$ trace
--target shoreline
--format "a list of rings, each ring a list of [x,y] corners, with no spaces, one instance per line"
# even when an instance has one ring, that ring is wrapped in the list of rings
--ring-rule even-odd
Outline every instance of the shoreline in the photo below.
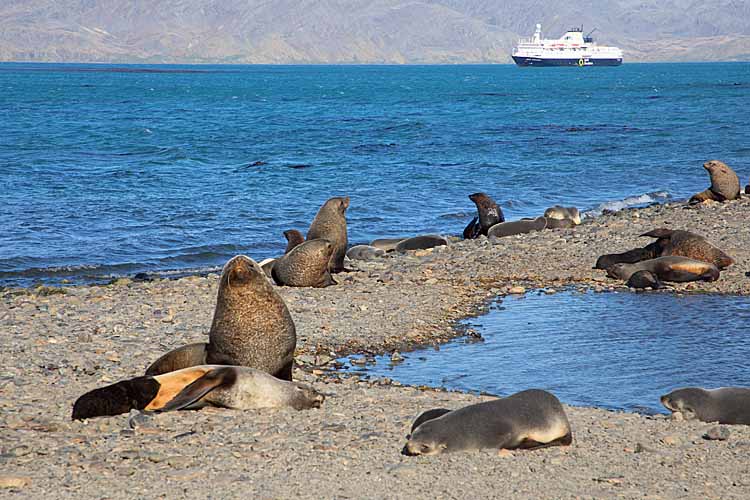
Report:
[[[454,408],[488,398],[460,392],[410,387],[377,379],[364,380],[340,370],[329,375],[326,367],[338,357],[412,350],[464,336],[459,321],[482,314],[494,299],[518,290],[575,288],[598,291],[627,290],[624,285],[591,268],[599,254],[623,251],[649,242],[637,235],[657,227],[688,229],[703,235],[737,260],[716,282],[677,284],[671,290],[650,293],[709,293],[750,295],[750,233],[747,229],[750,197],[738,201],[691,206],[673,203],[606,214],[573,229],[555,230],[505,238],[495,246],[485,239],[458,242],[447,247],[354,264],[360,271],[337,275],[339,285],[323,289],[278,288],[296,322],[298,339],[295,376],[328,394],[322,408],[298,413],[291,410],[238,412],[216,409],[158,414],[139,423],[125,415],[82,422],[69,421],[72,402],[86,390],[139,374],[161,353],[188,342],[205,341],[215,305],[217,275],[65,288],[65,293],[44,294],[2,292],[0,319],[5,326],[0,379],[0,484],[10,476],[29,480],[17,489],[0,487],[0,497],[22,495],[62,497],[73,493],[114,498],[186,494],[250,495],[255,498],[294,497],[314,498],[541,497],[579,497],[738,498],[750,495],[750,466],[742,458],[750,448],[750,426],[721,426],[730,430],[729,441],[708,441],[701,437],[713,424],[672,421],[665,417],[565,405],[574,433],[573,447],[498,454],[493,451],[413,458],[399,455],[412,420],[422,410],[443,405]]]

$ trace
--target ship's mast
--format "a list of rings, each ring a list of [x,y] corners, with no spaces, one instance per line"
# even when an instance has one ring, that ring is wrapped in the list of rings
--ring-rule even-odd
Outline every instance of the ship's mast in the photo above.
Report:
[[[535,44],[539,44],[541,41],[541,24],[536,24],[536,29],[534,34],[533,41]]]

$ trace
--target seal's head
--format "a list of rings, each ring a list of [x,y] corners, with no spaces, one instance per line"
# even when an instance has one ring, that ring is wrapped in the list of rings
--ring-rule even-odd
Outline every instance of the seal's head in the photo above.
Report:
[[[240,298],[264,289],[271,288],[265,273],[258,264],[248,257],[243,255],[237,255],[228,261],[224,266],[219,284],[219,296],[230,301],[233,297]]]
[[[624,280],[628,280],[633,273],[632,269],[632,265],[624,263],[617,263],[607,268],[607,275],[612,278]]]
[[[697,418],[697,408],[705,406],[710,398],[708,392],[700,388],[681,388],[660,397],[661,403],[668,409],[674,413],[681,413],[685,420]]]
[[[295,388],[294,394],[292,397],[291,406],[298,410],[313,408],[320,408],[325,399],[324,395],[318,392],[310,386],[302,383],[294,382]]]
[[[428,456],[441,454],[447,450],[446,440],[442,436],[440,425],[435,425],[434,421],[427,421],[417,427],[408,438],[408,440],[402,451],[402,454],[412,456],[423,455]]]

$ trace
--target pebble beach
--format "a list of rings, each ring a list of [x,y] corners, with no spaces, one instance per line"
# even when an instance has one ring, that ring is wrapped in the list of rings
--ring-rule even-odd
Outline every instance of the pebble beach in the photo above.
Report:
[[[160,354],[187,343],[206,341],[214,309],[218,274],[141,282],[121,278],[110,285],[55,288],[4,289],[0,294],[0,322],[3,326],[0,373],[0,498],[41,498],[242,497],[255,498],[750,498],[750,427],[675,421],[664,415],[652,416],[566,406],[574,437],[573,446],[532,451],[480,451],[429,457],[408,457],[400,454],[413,419],[422,411],[436,407],[456,408],[490,398],[426,387],[407,387],[388,379],[366,379],[337,369],[336,359],[354,354],[382,354],[438,344],[472,332],[456,324],[464,318],[480,315],[495,297],[543,289],[548,293],[570,288],[607,293],[637,293],[592,267],[599,255],[624,251],[650,242],[638,235],[659,227],[688,230],[702,235],[736,260],[717,281],[673,284],[666,290],[642,293],[750,295],[750,197],[735,201],[691,206],[678,202],[605,214],[572,229],[557,229],[504,238],[493,244],[485,238],[349,264],[356,271],[335,275],[339,285],[321,289],[277,287],[295,319],[298,341],[294,378],[310,383],[327,397],[321,409],[236,411],[210,408],[145,416],[138,413],[79,422],[69,420],[73,401],[87,390],[141,374]]]

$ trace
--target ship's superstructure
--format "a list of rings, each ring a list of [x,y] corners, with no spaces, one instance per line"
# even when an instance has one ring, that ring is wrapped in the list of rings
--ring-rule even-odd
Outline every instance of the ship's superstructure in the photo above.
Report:
[[[582,28],[574,28],[568,31],[560,39],[542,39],[541,24],[537,24],[533,37],[528,39],[520,39],[518,45],[513,52],[512,57],[515,63],[520,66],[617,66],[622,64],[623,54],[618,47],[598,46],[590,35],[584,36]]]

